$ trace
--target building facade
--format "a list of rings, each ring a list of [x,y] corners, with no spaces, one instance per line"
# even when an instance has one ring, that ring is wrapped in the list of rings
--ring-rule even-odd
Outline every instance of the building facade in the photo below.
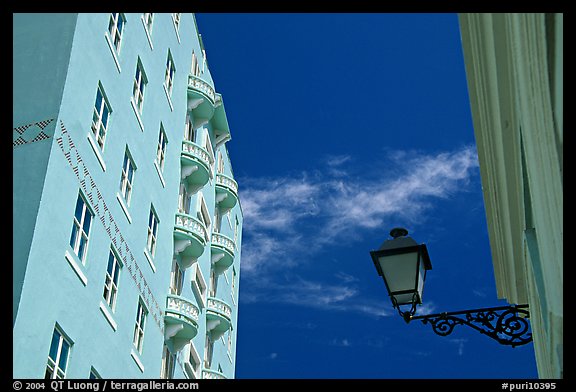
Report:
[[[222,96],[216,93],[194,14],[154,14],[150,13],[70,14],[13,14],[13,378],[234,378],[243,215],[227,147],[231,137]]]
[[[563,378],[563,14],[500,14],[460,14],[459,19],[480,168],[490,241],[498,296],[516,304],[529,304],[530,316],[537,367],[540,378]]]

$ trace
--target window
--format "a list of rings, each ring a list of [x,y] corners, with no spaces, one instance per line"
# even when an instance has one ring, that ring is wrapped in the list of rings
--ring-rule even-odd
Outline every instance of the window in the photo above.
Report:
[[[111,248],[109,255],[108,265],[107,267],[103,297],[110,308],[113,312],[115,309],[116,300],[118,289],[118,285],[121,266],[115,253]]]
[[[214,161],[215,161],[213,149],[209,133],[210,132],[206,131],[205,134],[203,147],[207,150],[211,164],[210,177],[213,178],[214,172]]]
[[[199,206],[197,209],[197,218],[205,225],[206,229],[206,236],[205,240],[210,241],[209,235],[212,232],[210,215],[202,192],[199,192]]]
[[[100,379],[102,378],[99,374],[94,368],[95,367],[91,367],[90,373],[89,375],[89,379]]]
[[[192,288],[195,295],[199,304],[203,307],[205,306],[206,298],[206,284],[200,268],[197,262],[193,265],[195,269],[193,275],[192,284]]]
[[[185,367],[190,378],[199,378],[200,376],[201,365],[201,361],[196,349],[192,341],[191,341],[189,346],[190,348],[188,359],[188,363],[185,363]]]
[[[176,355],[170,352],[170,351],[166,345],[164,344],[162,369],[160,377],[162,379],[172,379],[174,375],[174,371],[176,358]]]
[[[71,344],[63,335],[58,328],[54,328],[46,369],[45,379],[61,379],[65,378]]]
[[[168,54],[166,66],[165,79],[164,85],[168,94],[168,96],[171,96],[173,86],[175,69],[174,62],[170,51],[169,49]]]
[[[169,287],[170,294],[176,295],[180,295],[182,291],[184,279],[184,271],[180,267],[176,259],[173,259],[173,264],[171,274],[170,289]]]
[[[141,61],[138,59],[134,81],[133,86],[133,94],[132,98],[138,114],[141,114],[142,112],[144,97],[145,87],[147,83],[147,79],[145,75]]]
[[[161,172],[163,171],[166,152],[167,139],[166,136],[162,123],[161,123],[160,127],[158,143],[157,149],[156,162]]]
[[[108,30],[112,43],[117,55],[120,51],[120,47],[125,20],[124,15],[120,13],[111,13],[109,23]]]
[[[128,207],[131,199],[133,185],[135,166],[128,151],[126,149],[123,163],[121,175],[120,188],[121,194]]]
[[[233,266],[232,270],[232,274],[231,289],[231,296],[233,300],[235,297],[236,290],[236,286],[237,274],[235,269]]]
[[[217,173],[221,173],[220,174],[224,173],[224,163],[223,156],[221,152],[222,151],[218,151],[218,158],[217,169]]]
[[[178,211],[181,213],[189,214],[190,212],[190,202],[191,198],[188,192],[186,184],[180,183],[179,198],[178,207]]]
[[[144,13],[143,16],[144,24],[148,34],[151,34],[152,32],[152,28],[154,16],[154,13]]]
[[[179,29],[180,21],[181,17],[181,13],[172,13],[173,22],[177,33],[178,33]]]
[[[140,299],[138,305],[136,319],[134,334],[134,342],[133,340],[134,345],[140,354],[142,353],[142,349],[144,336],[145,325],[147,314],[148,313],[144,305]]]
[[[93,216],[82,196],[79,193],[76,205],[71,236],[70,241],[70,245],[75,253],[84,265],[86,250],[88,243],[91,224]]]
[[[185,133],[184,137],[186,141],[195,142],[196,138],[196,132],[193,126],[193,123],[189,116],[187,116],[187,120],[185,129]]]
[[[200,74],[200,68],[199,66],[197,57],[195,53],[193,51],[192,55],[191,74],[195,76],[199,76]]]
[[[232,351],[232,337],[233,333],[231,328],[228,332],[227,345],[227,352],[230,354]]]
[[[102,86],[99,83],[97,90],[97,92],[93,116],[91,129],[94,136],[100,149],[103,151],[106,136],[109,117],[111,112],[109,103],[105,97]]]
[[[148,232],[147,239],[147,249],[150,255],[150,256],[154,257],[155,252],[157,235],[158,225],[159,221],[154,211],[152,206],[151,206],[149,218]]]
[[[212,363],[213,355],[214,342],[211,339],[209,334],[207,334],[206,337],[205,345],[204,360],[204,368],[206,369],[210,369]]]
[[[218,282],[218,276],[213,268],[212,270],[211,268],[210,277],[210,289],[209,296],[212,297],[216,297],[217,288]]]

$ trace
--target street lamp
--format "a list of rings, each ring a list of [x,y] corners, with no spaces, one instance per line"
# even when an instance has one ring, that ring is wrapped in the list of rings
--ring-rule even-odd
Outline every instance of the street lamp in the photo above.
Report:
[[[391,239],[385,240],[378,250],[372,250],[370,254],[378,273],[383,279],[393,306],[408,324],[412,320],[420,320],[425,324],[430,324],[437,335],[444,336],[450,335],[456,325],[466,325],[494,339],[504,345],[509,345],[513,347],[526,344],[532,341],[532,336],[527,319],[529,318],[528,305],[515,305],[450,312],[418,316],[414,316],[417,305],[422,304],[422,294],[427,271],[432,269],[428,252],[425,244],[417,244],[415,240],[408,236],[408,231],[403,228],[395,228],[390,231]],[[401,306],[408,306],[408,310],[403,310]]]

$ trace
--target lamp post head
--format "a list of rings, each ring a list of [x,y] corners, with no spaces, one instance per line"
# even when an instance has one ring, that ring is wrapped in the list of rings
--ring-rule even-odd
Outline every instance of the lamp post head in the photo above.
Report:
[[[415,306],[422,303],[422,295],[426,272],[432,268],[426,245],[424,244],[419,245],[412,237],[408,236],[408,232],[405,228],[397,227],[390,230],[390,236],[393,238],[385,240],[378,250],[372,251],[370,253],[375,266],[379,274],[383,279],[394,307],[396,308],[402,305],[412,305],[411,313],[415,312]]]

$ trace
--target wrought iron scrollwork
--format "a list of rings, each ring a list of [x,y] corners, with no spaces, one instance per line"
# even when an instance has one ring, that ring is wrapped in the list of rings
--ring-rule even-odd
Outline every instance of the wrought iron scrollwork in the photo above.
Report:
[[[447,312],[436,314],[417,316],[411,316],[403,317],[407,322],[413,320],[420,320],[425,324],[430,324],[434,332],[441,336],[446,336],[451,334],[457,325],[466,325],[494,339],[504,345],[509,345],[513,347],[523,345],[532,341],[532,337],[528,320],[529,316],[528,305],[512,305],[510,306],[478,309],[454,312]]]

